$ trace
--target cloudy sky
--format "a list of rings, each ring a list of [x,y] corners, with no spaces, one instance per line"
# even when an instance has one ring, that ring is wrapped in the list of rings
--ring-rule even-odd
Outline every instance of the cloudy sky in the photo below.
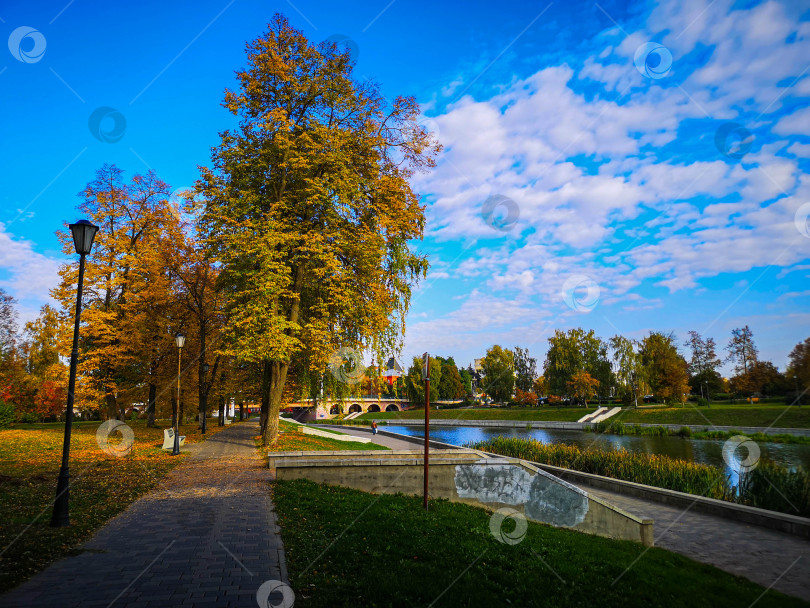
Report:
[[[340,39],[356,53],[358,77],[377,79],[386,95],[414,95],[423,106],[424,122],[445,146],[436,169],[412,182],[427,206],[427,234],[418,247],[430,256],[433,270],[414,293],[403,358],[428,350],[467,364],[493,344],[526,346],[541,362],[552,330],[583,326],[606,338],[617,333],[640,339],[652,329],[675,333],[681,342],[692,328],[725,344],[732,328],[749,324],[763,356],[783,369],[790,349],[810,334],[810,177],[810,2],[733,2],[725,0],[654,3],[515,3],[467,2],[456,5],[401,0],[342,4],[297,0],[271,3],[198,1],[193,10],[154,1],[127,8],[83,0],[11,6],[0,5],[0,31],[9,43],[0,53],[0,285],[19,299],[22,318],[31,318],[46,300],[62,258],[54,232],[76,216],[77,194],[103,162],[114,162],[130,174],[153,169],[175,188],[192,185],[220,131],[234,124],[218,103],[244,61],[244,42],[259,35],[274,11],[282,11],[313,40]]]

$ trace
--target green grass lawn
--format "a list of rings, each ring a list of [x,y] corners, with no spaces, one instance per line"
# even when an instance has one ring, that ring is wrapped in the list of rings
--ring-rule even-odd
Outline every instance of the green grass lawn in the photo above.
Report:
[[[64,427],[63,423],[22,424],[0,431],[0,591],[7,590],[44,568],[51,562],[68,554],[100,527],[153,487],[172,468],[181,462],[185,456],[175,457],[160,449],[163,441],[163,429],[170,426],[169,421],[158,421],[158,428],[147,428],[144,420],[126,422],[134,432],[135,439],[130,456],[120,457],[102,452],[96,441],[96,432],[101,422],[74,422],[72,434],[70,470],[71,478],[70,509],[71,527],[51,528],[49,524],[61,460]],[[205,439],[194,425],[181,426],[181,434],[186,435],[186,443],[193,443]],[[208,426],[208,437],[228,427]],[[114,433],[110,438],[111,444],[121,439],[121,435]]]
[[[645,409],[627,408],[609,420],[630,423],[694,425],[745,426],[800,428],[810,428],[810,407],[787,406],[783,404],[713,404],[709,407],[697,407],[693,404],[688,404],[684,407],[661,407]],[[488,408],[441,410],[430,410],[431,420],[504,420],[529,421],[575,421],[597,408],[567,408],[543,406],[530,408]],[[348,422],[376,419],[392,421],[399,419],[424,419],[424,409],[398,412],[383,412],[363,414]]]
[[[280,524],[296,606],[318,607],[351,606],[426,606],[449,607],[488,606],[581,606],[596,607],[731,606],[806,606],[803,602],[770,590],[758,600],[765,589],[751,582],[662,549],[648,549],[630,541],[616,541],[530,522],[524,540],[512,546],[498,542],[490,532],[490,513],[474,507],[443,501],[431,501],[428,514],[422,510],[422,497],[395,495],[374,495],[350,489],[316,484],[306,480],[276,482],[274,489],[274,501]],[[510,533],[512,524],[506,523],[503,530]]]
[[[641,409],[628,408],[610,419],[628,423],[701,425],[774,427],[781,428],[810,428],[810,407],[788,406],[784,404],[713,404],[709,407],[698,407],[688,404],[684,407],[676,407]]]

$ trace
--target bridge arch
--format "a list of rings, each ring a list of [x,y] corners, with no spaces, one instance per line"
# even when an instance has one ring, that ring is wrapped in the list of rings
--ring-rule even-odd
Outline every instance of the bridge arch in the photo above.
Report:
[[[387,412],[399,411],[399,407],[395,404],[392,403],[388,405],[385,410]]]
[[[370,412],[380,412],[381,410],[379,405],[375,403],[371,404],[370,404],[367,411]]]
[[[362,412],[362,406],[356,403],[353,403],[349,408],[349,413],[360,412]]]
[[[336,415],[340,413],[340,407],[337,405],[332,405],[330,409],[330,414],[332,415]]]

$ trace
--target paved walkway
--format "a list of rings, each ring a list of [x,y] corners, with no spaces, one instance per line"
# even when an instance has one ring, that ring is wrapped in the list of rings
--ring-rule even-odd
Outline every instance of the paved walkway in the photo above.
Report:
[[[270,496],[270,473],[264,461],[258,457],[252,437],[258,434],[258,422],[250,421],[222,431],[207,441],[182,449],[193,453],[187,461],[169,473],[157,489],[134,503],[95,534],[79,556],[62,559],[0,599],[1,607],[163,607],[256,607],[258,588],[267,580],[287,581],[283,549]]]
[[[733,574],[745,577],[766,587],[771,587],[784,593],[810,600],[810,541],[778,531],[666,505],[613,492],[582,486],[587,492],[602,497],[610,503],[632,514],[653,519],[655,546],[676,552],[701,562],[713,565]],[[423,439],[415,436],[412,442],[385,434],[378,434],[373,441],[395,449],[420,449]],[[370,437],[370,431],[363,428],[343,426],[334,428],[350,434]]]
[[[320,424],[313,425],[315,429],[323,426],[343,433],[372,439],[372,443],[385,446],[393,450],[409,450],[422,449],[424,445],[424,439],[420,437],[410,437],[386,432],[381,429],[377,435],[373,435],[370,427],[358,427],[346,425],[325,425]]]

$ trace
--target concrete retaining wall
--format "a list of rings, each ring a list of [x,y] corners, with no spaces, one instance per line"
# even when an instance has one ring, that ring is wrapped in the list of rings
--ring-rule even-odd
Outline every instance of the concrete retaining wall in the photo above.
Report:
[[[509,507],[522,513],[530,520],[602,536],[639,542],[647,546],[653,546],[653,520],[638,518],[525,461],[509,458],[489,458],[485,454],[471,450],[441,450],[431,452],[429,485],[431,496],[469,504],[491,510]],[[276,478],[281,480],[306,478],[319,483],[339,485],[374,493],[392,493],[421,494],[423,490],[423,458],[419,451],[401,452],[390,453],[340,452],[327,454],[323,452],[276,453],[269,460],[270,467],[275,469]]]
[[[810,539],[810,519],[787,514],[690,494],[591,474],[538,463],[532,463],[537,467],[567,481],[581,486],[592,487],[690,510],[726,518],[780,531]]]

